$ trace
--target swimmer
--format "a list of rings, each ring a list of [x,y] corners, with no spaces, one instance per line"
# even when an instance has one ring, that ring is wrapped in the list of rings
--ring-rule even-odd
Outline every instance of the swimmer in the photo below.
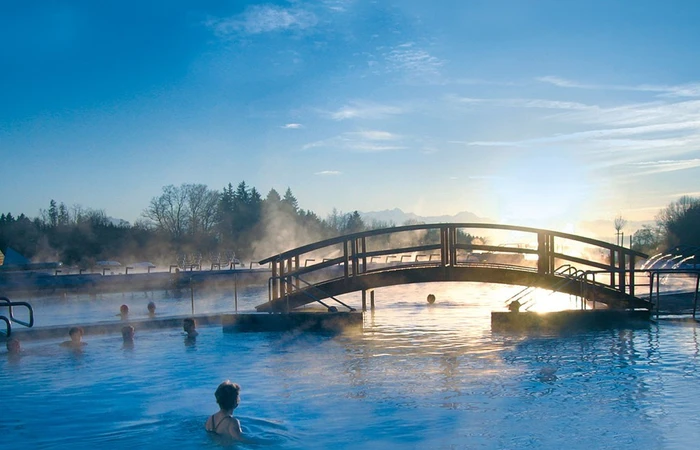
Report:
[[[187,334],[187,338],[195,338],[199,334],[196,329],[196,323],[195,319],[191,318],[187,318],[183,320],[183,329],[186,334]]]
[[[122,320],[126,320],[128,318],[129,310],[128,305],[124,304],[120,306],[120,313],[118,314],[117,315],[121,317]]]
[[[129,345],[133,346],[135,330],[133,326],[129,325],[122,328],[121,332],[122,332],[123,341],[125,346]]]
[[[148,312],[148,316],[151,318],[155,317],[156,306],[154,302],[150,301],[147,306]]]
[[[227,380],[218,386],[215,392],[216,401],[221,410],[208,418],[205,424],[205,429],[209,432],[239,440],[243,440],[240,422],[233,415],[233,410],[239,405],[240,397],[240,386]]]
[[[8,353],[8,355],[18,355],[21,351],[21,345],[19,340],[14,338],[9,338],[6,342],[6,346]]]
[[[82,337],[84,334],[84,330],[80,327],[72,327],[69,331],[70,340],[59,344],[64,347],[68,347],[76,349],[79,349],[88,344],[82,341]]]
[[[510,312],[514,313],[518,313],[520,309],[521,305],[521,303],[517,300],[515,300],[510,303],[509,302],[508,308]]]

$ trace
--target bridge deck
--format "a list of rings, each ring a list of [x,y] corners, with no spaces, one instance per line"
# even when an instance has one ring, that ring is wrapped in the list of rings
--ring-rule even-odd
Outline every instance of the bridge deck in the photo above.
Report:
[[[443,266],[427,265],[413,265],[405,267],[396,267],[362,273],[350,278],[340,277],[320,282],[308,287],[292,291],[287,295],[256,306],[259,312],[282,312],[332,297],[352,292],[405,284],[436,282],[480,282],[537,287],[579,296],[585,292],[586,296],[609,306],[651,309],[650,302],[613,289],[603,284],[572,279],[559,275],[541,275],[536,270],[509,266],[479,265]]]

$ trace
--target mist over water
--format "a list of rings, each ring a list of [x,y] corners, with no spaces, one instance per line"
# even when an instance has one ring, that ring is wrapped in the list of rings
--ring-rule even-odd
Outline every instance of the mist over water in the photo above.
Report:
[[[693,448],[700,438],[699,350],[697,327],[662,322],[642,329],[618,329],[562,334],[530,334],[496,333],[490,330],[490,311],[505,310],[504,302],[519,288],[481,284],[435,283],[378,289],[375,294],[376,310],[365,314],[364,331],[337,335],[301,333],[223,333],[220,327],[201,327],[195,344],[187,344],[180,329],[136,332],[134,349],[124,349],[119,335],[84,336],[88,345],[80,355],[65,351],[53,341],[23,341],[24,355],[16,360],[0,357],[0,384],[11,387],[2,398],[12,417],[0,424],[4,448],[123,448],[127,446],[154,448],[218,448],[222,445],[203,431],[204,420],[217,409],[212,392],[224,378],[242,384],[241,405],[235,412],[246,435],[271,448],[630,448]],[[37,302],[37,311],[54,309],[56,322],[63,307],[65,319],[81,318],[91,323],[118,312],[120,303],[128,303],[132,312],[144,315],[148,297],[112,295],[98,300],[68,299],[60,306],[45,299]],[[189,311],[189,290],[182,299],[155,292],[158,311]],[[201,295],[201,309],[233,309],[230,292]],[[239,292],[240,310],[249,310],[266,299],[266,290]],[[340,299],[359,307],[359,295],[347,295]],[[37,433],[50,417],[51,433]],[[425,301],[429,292],[438,298],[433,306]],[[556,301],[567,303],[569,298],[561,295]]]

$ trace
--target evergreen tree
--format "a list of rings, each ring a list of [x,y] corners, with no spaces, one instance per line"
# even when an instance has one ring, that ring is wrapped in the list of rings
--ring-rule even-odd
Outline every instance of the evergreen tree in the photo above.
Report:
[[[293,194],[289,186],[286,191],[282,200],[282,203],[287,207],[290,212],[297,213],[299,208],[298,207],[298,202],[296,198]]]
[[[58,224],[58,211],[56,201],[53,199],[51,199],[49,208],[48,213],[49,222],[49,226],[55,228]]]

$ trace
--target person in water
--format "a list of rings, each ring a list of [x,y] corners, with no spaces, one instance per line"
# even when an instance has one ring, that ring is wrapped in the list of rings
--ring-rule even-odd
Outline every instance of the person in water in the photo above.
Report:
[[[69,331],[70,340],[59,344],[64,347],[68,347],[76,349],[79,349],[88,344],[82,341],[82,337],[84,334],[84,330],[80,327],[71,327]]]
[[[220,410],[208,418],[205,424],[205,428],[208,432],[242,441],[242,432],[240,422],[233,415],[233,410],[239,405],[240,397],[240,386],[227,380],[219,385],[215,392],[216,401],[219,406]]]
[[[125,326],[121,329],[123,340],[123,344],[125,348],[133,348],[134,344],[134,340],[135,330],[133,326],[129,325],[130,326]]]
[[[9,338],[6,342],[6,346],[8,353],[8,355],[19,355],[21,351],[21,345],[19,340],[14,338]]]
[[[148,316],[151,318],[155,317],[156,306],[154,302],[150,301],[147,306],[148,312]]]
[[[508,306],[509,311],[513,313],[518,313],[520,309],[521,305],[521,303],[517,300],[513,300]]]
[[[195,319],[191,318],[185,318],[183,321],[183,329],[186,334],[187,334],[187,338],[195,338],[199,334],[197,330],[196,329],[196,323]]]
[[[122,304],[120,308],[120,313],[117,315],[120,316],[122,320],[124,320],[128,319],[129,310],[128,305],[124,304]]]

